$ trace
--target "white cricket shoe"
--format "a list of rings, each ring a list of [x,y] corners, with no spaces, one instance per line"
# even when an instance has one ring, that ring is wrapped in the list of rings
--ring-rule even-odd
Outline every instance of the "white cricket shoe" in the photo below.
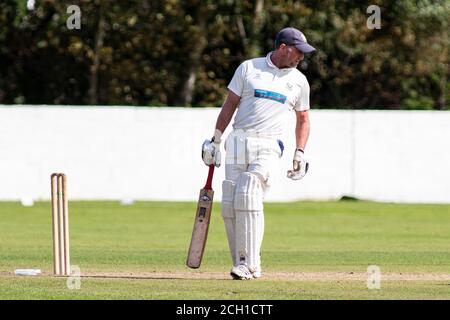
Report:
[[[249,280],[253,279],[253,275],[246,265],[239,265],[233,267],[230,273],[234,280]]]

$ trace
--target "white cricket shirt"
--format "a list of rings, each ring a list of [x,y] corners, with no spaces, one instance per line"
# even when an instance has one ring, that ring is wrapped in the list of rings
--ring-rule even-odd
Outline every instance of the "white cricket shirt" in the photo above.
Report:
[[[309,84],[305,76],[297,68],[290,68],[280,69],[273,64],[270,58],[272,52],[265,57],[252,59],[245,61],[237,68],[228,88],[237,95],[241,97],[233,125],[233,129],[243,129],[247,131],[255,132],[272,137],[280,137],[283,133],[284,128],[286,124],[286,117],[289,112],[293,110],[299,111],[310,110],[309,98],[310,90]]]

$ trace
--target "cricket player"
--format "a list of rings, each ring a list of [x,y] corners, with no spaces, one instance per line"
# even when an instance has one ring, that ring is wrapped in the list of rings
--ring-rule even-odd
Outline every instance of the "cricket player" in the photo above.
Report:
[[[304,54],[314,52],[315,48],[308,44],[304,34],[295,28],[283,28],[277,35],[275,41],[275,50],[262,57],[244,61],[237,69],[228,87],[228,94],[217,120],[213,138],[204,142],[202,148],[202,156],[205,164],[219,167],[221,163],[220,147],[223,140],[222,134],[229,124],[236,110],[232,131],[226,139],[224,146],[226,152],[225,163],[225,179],[222,184],[222,215],[226,230],[233,266],[230,273],[233,279],[253,279],[261,277],[261,264],[260,253],[264,230],[263,200],[268,189],[275,164],[282,156],[284,147],[281,139],[288,115],[294,110],[296,117],[295,139],[296,147],[293,159],[293,168],[287,171],[287,177],[294,180],[301,180],[308,171],[308,164],[304,156],[310,128],[308,111],[310,107],[309,99],[310,89],[307,79],[296,67],[304,58]]]

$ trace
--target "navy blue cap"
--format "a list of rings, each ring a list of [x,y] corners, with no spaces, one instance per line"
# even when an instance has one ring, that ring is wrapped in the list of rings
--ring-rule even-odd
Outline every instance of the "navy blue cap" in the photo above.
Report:
[[[295,28],[289,27],[285,28],[278,32],[277,37],[276,35],[275,43],[277,47],[283,43],[287,45],[293,45],[299,50],[304,53],[308,53],[312,52],[316,50],[315,48],[308,44],[306,38],[302,32]]]

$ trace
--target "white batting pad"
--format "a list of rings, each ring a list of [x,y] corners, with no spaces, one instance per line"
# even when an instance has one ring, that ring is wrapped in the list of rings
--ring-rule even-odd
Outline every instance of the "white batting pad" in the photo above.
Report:
[[[263,197],[263,189],[261,181],[259,177],[252,173],[244,172],[237,178],[234,202],[234,206],[236,217],[236,249],[238,264],[245,264],[251,269],[255,269],[260,267],[260,251],[264,230]]]
[[[221,210],[226,230],[228,241],[230,251],[233,263],[233,267],[237,265],[236,255],[235,234],[235,228],[236,220],[234,208],[234,203],[235,183],[230,180],[224,180],[222,183],[222,199]]]
[[[263,189],[260,177],[254,173],[246,172],[242,172],[238,177],[236,183],[236,189],[235,193],[234,206],[235,210],[246,211],[263,211]]]

